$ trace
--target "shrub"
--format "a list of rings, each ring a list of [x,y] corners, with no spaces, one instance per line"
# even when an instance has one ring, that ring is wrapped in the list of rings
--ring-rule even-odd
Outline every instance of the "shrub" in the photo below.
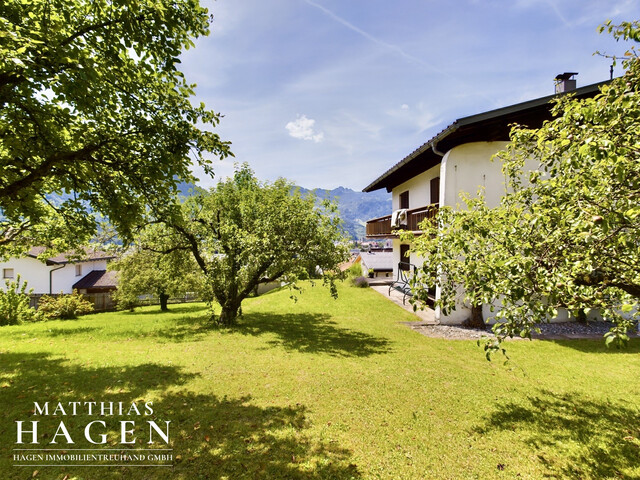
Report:
[[[133,312],[140,303],[138,296],[134,293],[120,288],[113,293],[113,299],[115,302],[118,310],[127,310]]]
[[[369,284],[366,278],[362,276],[358,276],[360,277],[353,277],[351,280],[352,285],[359,288],[366,288],[370,285]]]
[[[40,299],[38,310],[48,319],[73,319],[80,315],[92,312],[94,308],[91,302],[87,300],[80,294],[76,290],[71,294],[65,295],[61,295],[57,297],[53,297],[46,295]]]
[[[352,265],[345,271],[347,278],[353,279],[362,276],[362,267],[360,263],[356,263]]]
[[[0,326],[9,325],[14,325],[26,322],[39,320],[41,316],[29,304],[29,295],[33,289],[27,291],[27,282],[23,282],[20,286],[20,275],[18,275],[16,281],[6,281],[6,291],[0,290]]]

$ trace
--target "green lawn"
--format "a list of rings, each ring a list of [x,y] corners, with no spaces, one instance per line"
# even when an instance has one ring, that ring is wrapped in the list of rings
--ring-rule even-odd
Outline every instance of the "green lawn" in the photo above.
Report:
[[[510,363],[488,362],[475,342],[432,339],[417,334],[400,323],[414,318],[372,290],[342,286],[336,301],[320,286],[306,289],[294,304],[287,289],[246,301],[240,325],[232,330],[211,329],[206,325],[207,311],[203,304],[173,305],[170,313],[159,313],[156,306],[132,313],[95,314],[75,321],[58,321],[0,329],[1,478],[25,478],[54,479],[286,479],[309,478],[362,479],[501,478],[640,478],[640,342],[634,341],[626,351],[607,351],[602,341],[509,342]],[[57,448],[49,443],[61,418],[77,442],[68,448],[91,448],[82,438],[84,425],[91,420],[104,419],[111,431],[108,448],[118,448],[114,422],[130,417],[31,417],[35,402],[97,401],[112,402],[152,401],[157,420],[169,420],[173,467],[14,467],[16,420],[40,420],[40,448]],[[138,441],[147,440],[143,430]]]

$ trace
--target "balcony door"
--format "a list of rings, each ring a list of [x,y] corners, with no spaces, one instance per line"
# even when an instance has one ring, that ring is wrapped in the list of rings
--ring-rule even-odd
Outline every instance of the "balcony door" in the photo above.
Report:
[[[400,270],[407,271],[411,270],[410,269],[410,263],[409,265],[410,259],[408,255],[407,255],[409,251],[410,246],[407,244],[401,244],[400,247],[400,262],[401,262],[399,266]]]

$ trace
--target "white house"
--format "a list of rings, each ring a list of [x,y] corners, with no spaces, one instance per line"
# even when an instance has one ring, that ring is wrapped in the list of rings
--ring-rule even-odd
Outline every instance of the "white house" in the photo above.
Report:
[[[103,251],[86,248],[81,252],[67,253],[43,259],[38,258],[44,251],[44,247],[35,247],[30,250],[26,256],[18,258],[14,257],[4,262],[0,262],[0,270],[2,277],[1,288],[6,289],[5,280],[15,280],[19,274],[22,281],[26,281],[29,289],[33,289],[33,295],[72,293],[75,288],[82,293],[106,293],[116,289],[115,277],[112,272],[107,271],[107,262],[116,257]]]
[[[550,102],[556,95],[552,95],[458,119],[381,175],[362,191],[369,192],[383,188],[392,193],[392,212],[386,216],[367,221],[366,233],[369,238],[393,237],[393,276],[397,279],[399,269],[409,270],[423,262],[412,252],[408,258],[405,253],[409,251],[410,243],[404,243],[390,233],[398,228],[411,231],[417,236],[421,233],[417,225],[425,218],[434,216],[440,206],[457,206],[460,202],[460,194],[464,191],[474,196],[480,187],[484,187],[487,204],[491,207],[497,206],[504,192],[504,179],[499,161],[491,162],[492,156],[507,146],[511,124],[515,123],[538,129],[546,119],[552,119]],[[575,89],[574,72],[556,76],[556,94],[570,91],[578,98],[588,98],[596,95],[604,82]],[[465,308],[460,308],[447,317],[436,311],[436,317],[441,323],[460,324],[469,317],[470,311]],[[433,298],[439,298],[439,291],[434,291]]]

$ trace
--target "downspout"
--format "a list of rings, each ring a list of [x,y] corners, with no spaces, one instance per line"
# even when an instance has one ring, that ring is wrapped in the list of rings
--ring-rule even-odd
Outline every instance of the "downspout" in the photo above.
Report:
[[[57,268],[51,269],[49,273],[50,275],[50,290],[49,294],[51,295],[53,294],[52,289],[52,273],[57,270],[61,269],[65,267],[65,264],[63,264]]]
[[[438,150],[437,145],[437,139],[432,142],[431,148],[434,154],[444,158],[445,153]],[[435,309],[435,316],[437,324],[441,324],[441,316],[442,314],[440,306]],[[436,300],[440,299],[441,295],[441,288],[436,286],[435,299]],[[440,267],[438,269],[438,276],[442,276],[442,271]],[[440,188],[440,195],[444,195],[444,188]],[[441,182],[446,176],[446,172],[445,175],[441,175]]]
[[[431,146],[432,151],[437,155],[444,158],[445,152],[438,151],[437,145],[438,141],[445,138],[456,131],[457,131],[460,126],[459,121],[460,120],[456,120],[456,121],[444,130],[437,135],[432,141]]]
[[[445,138],[454,132],[458,130],[459,126],[456,121],[438,135],[432,140],[431,147],[433,152],[437,155],[441,157],[445,157],[445,152],[441,152],[437,147],[438,141]]]
[[[438,150],[436,141],[435,143],[434,141],[431,146],[432,151],[437,155],[441,157],[444,157],[445,153]]]

